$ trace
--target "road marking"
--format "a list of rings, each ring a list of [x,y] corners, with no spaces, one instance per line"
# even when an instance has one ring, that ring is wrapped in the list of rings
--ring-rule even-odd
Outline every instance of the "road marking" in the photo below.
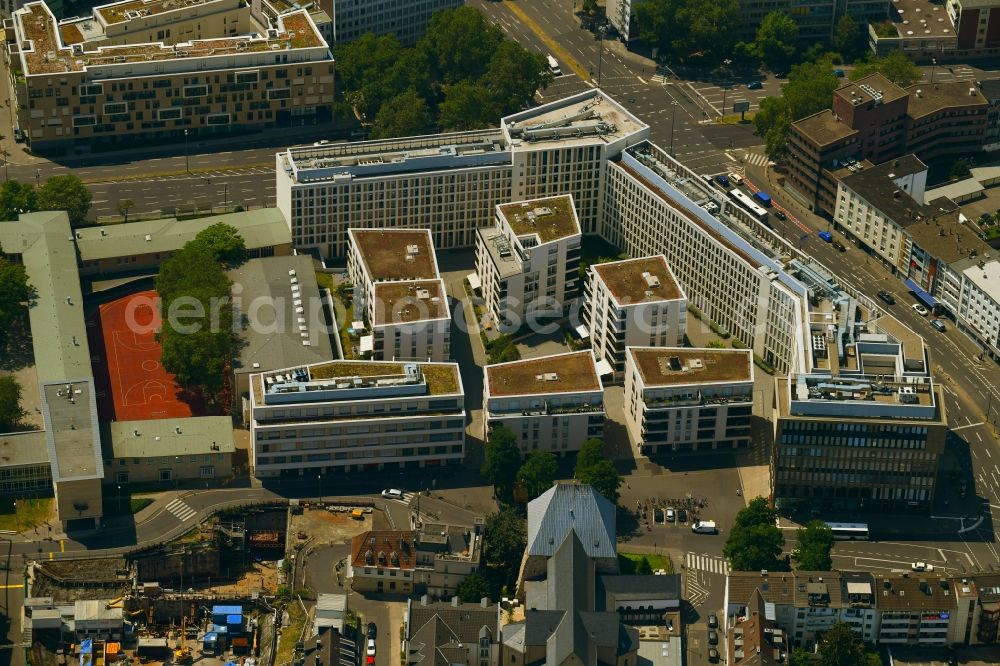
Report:
[[[169,512],[179,519],[182,523],[194,516],[197,512],[186,504],[182,500],[178,498],[169,503],[164,509]]]
[[[952,428],[952,430],[961,430],[967,428],[976,427],[983,424],[983,422],[971,423],[971,419],[967,418],[970,422],[969,424]]]
[[[23,588],[23,584],[6,584],[4,585],[0,585],[0,588],[5,589],[10,589]]]
[[[991,455],[988,447],[984,447],[983,451],[984,450],[989,458],[993,457]],[[980,439],[982,442],[981,436]]]
[[[65,552],[65,540],[60,540],[60,552]]]
[[[637,78],[641,83],[646,84],[648,83],[640,76],[637,76]]]
[[[729,567],[728,562],[724,559],[719,557],[706,555],[699,555],[692,553],[687,553],[686,558],[686,567],[690,570],[700,570],[723,575],[728,575],[729,571]]]

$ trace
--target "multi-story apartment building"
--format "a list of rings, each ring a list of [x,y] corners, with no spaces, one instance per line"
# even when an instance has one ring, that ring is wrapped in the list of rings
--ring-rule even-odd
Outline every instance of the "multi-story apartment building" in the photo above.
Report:
[[[437,12],[463,6],[461,0],[392,0],[372,4],[361,0],[322,0],[320,5],[330,5],[328,12],[334,20],[334,39],[337,44],[356,39],[369,32],[379,35],[394,34],[403,46],[412,46],[425,34],[433,14]]]
[[[922,338],[892,318],[878,317],[851,299],[838,296],[822,302],[808,322],[811,339],[811,370],[776,379],[773,415],[774,437],[771,472],[776,504],[781,507],[800,506],[823,510],[903,512],[927,512],[932,505],[939,462],[948,427],[942,389],[932,378]]]
[[[947,645],[950,625],[957,609],[956,600],[951,581],[944,577],[931,573],[909,574],[875,574],[877,620],[877,633],[876,642],[880,645],[912,645],[924,647]]]
[[[750,423],[753,406],[753,360],[749,350],[698,349],[670,347],[628,347],[626,353],[624,406],[626,426],[631,441],[638,454],[650,455],[694,451],[730,450],[748,447],[750,440]]]
[[[385,230],[349,229],[350,246],[348,273],[355,287],[355,310],[362,313],[372,332],[370,339],[362,338],[361,347],[363,352],[370,350],[375,360],[419,360],[444,361],[450,357],[450,313],[445,286],[439,275],[434,248],[429,230],[389,229]]]
[[[784,630],[768,618],[767,603],[758,589],[751,597],[743,614],[730,624],[726,633],[727,663],[733,666],[777,666],[787,661],[788,646]]]
[[[271,24],[242,0],[155,0],[148,2],[122,2],[96,7],[88,17],[59,22],[44,2],[30,2],[14,14],[13,31],[8,32],[8,55],[17,121],[32,151],[90,149],[97,145],[177,140],[223,133],[255,131],[329,119],[334,82],[331,52],[306,10],[281,15]]]
[[[277,205],[290,223],[296,247],[317,249],[324,256],[346,256],[348,227],[389,228],[430,228],[437,248],[474,246],[477,228],[493,226],[496,205],[562,194],[572,195],[582,233],[598,233],[607,161],[626,147],[648,136],[648,127],[601,91],[591,90],[500,119],[499,129],[293,149],[277,154]]]
[[[482,548],[482,537],[477,528],[427,523],[421,523],[416,530],[375,530],[364,532],[353,537],[348,575],[353,590],[363,593],[392,593],[410,595],[416,593],[425,593],[435,598],[446,598],[456,593],[457,588],[466,577],[478,570]]]
[[[475,603],[461,603],[456,596],[449,601],[431,602],[426,594],[419,599],[408,599],[404,621],[405,632],[402,644],[402,653],[406,655],[405,666],[424,666],[447,654],[450,663],[462,663],[471,666],[500,666],[501,605],[484,598]]]
[[[910,58],[920,62],[966,62],[971,59],[993,57],[1000,53],[1000,6],[996,0],[949,0],[943,4],[929,0],[908,0],[894,5],[897,11],[891,14],[892,23],[884,25],[882,30],[870,30],[869,39],[872,50],[881,56],[895,50],[904,50]]]
[[[615,378],[622,378],[625,368],[625,351],[627,346],[649,346],[675,347],[683,345],[687,319],[687,299],[663,255],[593,265],[590,269],[584,304],[584,321],[597,359],[606,363],[614,372]]]
[[[371,470],[434,467],[461,462],[464,455],[465,421],[464,392],[456,363],[412,363],[336,361],[253,375],[250,382],[250,428],[256,476],[261,478],[357,472]]]
[[[577,296],[581,234],[571,195],[562,195],[552,197],[497,206],[496,227],[492,229],[480,229],[477,235],[476,254],[476,269],[481,285],[486,310],[499,330],[513,333],[529,321],[542,317],[561,318]]]
[[[837,88],[832,95],[832,110],[820,112],[792,123],[788,139],[788,191],[811,209],[834,215],[838,180],[872,163],[881,163],[911,153],[926,162],[952,156],[972,154],[980,150],[986,139],[988,103],[980,91],[966,82],[919,84],[903,89],[876,73]]]
[[[592,351],[588,350],[485,366],[484,371],[484,402],[485,412],[483,440],[487,439],[492,428],[503,426],[509,428],[517,437],[522,454],[537,450],[550,451],[560,456],[578,450],[587,439],[602,437],[604,420],[603,387]]]

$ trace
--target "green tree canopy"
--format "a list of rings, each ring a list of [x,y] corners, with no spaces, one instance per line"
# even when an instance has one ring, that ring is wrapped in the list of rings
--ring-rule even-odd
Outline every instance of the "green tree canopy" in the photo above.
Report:
[[[591,438],[584,442],[576,455],[576,471],[596,464],[605,457],[603,452],[604,444],[603,440],[596,438]]]
[[[21,429],[21,420],[27,415],[20,405],[21,395],[21,387],[14,376],[4,374],[0,379],[0,433],[11,432]]]
[[[815,666],[881,666],[882,663],[878,653],[867,648],[861,640],[851,629],[849,625],[837,621],[830,629],[823,633],[819,641],[816,655],[802,654],[797,654],[802,661],[793,659],[793,666]]]
[[[865,52],[867,41],[866,36],[857,22],[848,14],[844,14],[835,26],[832,41],[833,48],[848,60],[852,60]]]
[[[604,456],[604,442],[599,439],[590,439],[585,442],[578,453],[573,476],[582,483],[592,486],[595,490],[612,503],[617,503],[620,496],[619,489],[623,481],[621,476],[611,460]]]
[[[488,20],[484,14],[474,7],[464,6],[452,10],[437,12],[432,17],[426,33],[416,47],[427,53],[431,67],[440,79],[447,84],[480,78],[487,70],[488,65],[504,39],[503,34],[499,28]]]
[[[558,468],[558,463],[554,454],[547,451],[533,451],[527,457],[517,472],[516,480],[527,492],[531,499],[539,496],[551,487],[555,479]]]
[[[897,85],[904,88],[918,82],[922,77],[922,72],[908,57],[902,50],[895,50],[882,57],[873,57],[864,62],[857,64],[851,74],[851,80],[857,80],[876,72],[881,74]]]
[[[247,254],[244,240],[235,227],[220,222],[209,226],[196,235],[194,242],[204,244],[212,253],[216,261],[221,263],[228,267],[233,267],[242,264],[246,259]]]
[[[777,512],[769,507],[766,498],[756,497],[743,509],[737,514],[735,524],[731,530],[723,551],[733,570],[740,571],[781,570],[786,568],[783,561],[779,559],[784,545],[783,534],[776,524]]]
[[[741,20],[738,0],[644,0],[633,5],[642,40],[658,48],[661,54],[673,61],[684,60],[696,54],[711,62],[720,61],[732,48]]]
[[[0,189],[0,219],[7,221],[17,220],[20,214],[32,212],[38,210],[38,199],[36,189],[31,185],[14,180],[7,180]]]
[[[91,205],[92,197],[89,191],[79,178],[73,175],[58,175],[48,179],[38,192],[37,202],[39,210],[61,210],[67,212],[71,225],[76,226],[84,223]]]
[[[507,495],[511,490],[515,481],[522,461],[516,435],[508,427],[498,426],[491,430],[485,446],[485,457],[481,473],[497,490],[498,494]]]
[[[509,508],[487,516],[484,526],[482,561],[487,571],[485,575],[496,580],[493,597],[504,587],[511,589],[516,582],[519,565],[527,545],[526,521],[516,510]]]
[[[433,122],[430,111],[425,100],[412,88],[384,102],[375,117],[375,128],[372,134],[373,138],[389,138],[424,134],[432,130]]]
[[[813,571],[828,571],[832,569],[832,561],[831,554],[834,543],[832,531],[823,521],[815,520],[796,531],[796,546],[791,555],[792,559],[800,570]]]
[[[505,40],[497,48],[490,59],[487,69],[478,82],[479,86],[487,91],[492,102],[494,116],[489,120],[489,124],[495,124],[500,116],[520,111],[532,103],[536,90],[544,89],[551,83],[553,76],[548,69],[545,56],[540,53],[529,51],[513,41]]]
[[[396,88],[389,84],[388,74],[400,60],[403,50],[394,34],[376,36],[372,33],[366,33],[357,39],[336,45],[335,54],[337,69],[337,74],[341,79],[348,101],[369,117],[374,117],[383,103],[400,92],[405,91],[408,87]]]
[[[463,603],[479,603],[483,597],[491,597],[491,592],[489,582],[479,573],[472,573],[464,578],[456,589],[456,594]]]
[[[832,61],[828,56],[817,61],[804,63],[792,67],[788,80],[783,88],[781,97],[768,97],[762,100],[758,112],[754,117],[755,133],[765,139],[766,151],[769,157],[776,159],[783,157],[785,150],[785,141],[791,123],[797,120],[829,108],[831,103],[833,90],[839,85],[839,79],[834,75]]]
[[[26,330],[27,308],[34,303],[37,297],[37,290],[29,283],[24,266],[7,261],[0,247],[0,351],[6,350],[15,337]]]
[[[439,107],[439,123],[445,131],[464,131],[485,128],[496,122],[500,112],[495,106],[487,88],[465,81],[446,86],[444,98]]]
[[[794,58],[797,50],[798,26],[792,18],[782,11],[773,11],[766,15],[758,27],[752,50],[761,61],[772,71],[783,71],[790,65]]]

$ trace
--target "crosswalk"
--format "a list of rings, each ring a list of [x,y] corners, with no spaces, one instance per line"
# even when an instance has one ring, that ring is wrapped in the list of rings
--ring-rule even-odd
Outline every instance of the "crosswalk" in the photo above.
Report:
[[[745,163],[751,164],[757,166],[767,166],[772,163],[767,156],[751,152],[747,152],[744,156]]]
[[[169,503],[166,507],[166,511],[172,514],[182,522],[184,522],[198,513],[179,498]]]
[[[727,561],[723,558],[715,556],[694,554],[689,552],[686,556],[686,567],[688,571],[697,570],[724,575],[728,575],[729,571],[729,566]]]

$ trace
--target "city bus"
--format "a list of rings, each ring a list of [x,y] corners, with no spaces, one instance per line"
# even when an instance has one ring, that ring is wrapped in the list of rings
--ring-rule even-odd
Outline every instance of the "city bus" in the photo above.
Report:
[[[556,59],[552,55],[548,55],[547,58],[548,67],[551,73],[555,76],[560,76],[562,73],[559,65]]]
[[[831,529],[834,539],[841,540],[869,540],[869,532],[867,524],[859,523],[849,523],[827,522],[826,525]]]
[[[756,203],[748,196],[743,192],[737,189],[732,189],[728,195],[756,220],[766,224],[768,216],[768,212],[762,207]]]

